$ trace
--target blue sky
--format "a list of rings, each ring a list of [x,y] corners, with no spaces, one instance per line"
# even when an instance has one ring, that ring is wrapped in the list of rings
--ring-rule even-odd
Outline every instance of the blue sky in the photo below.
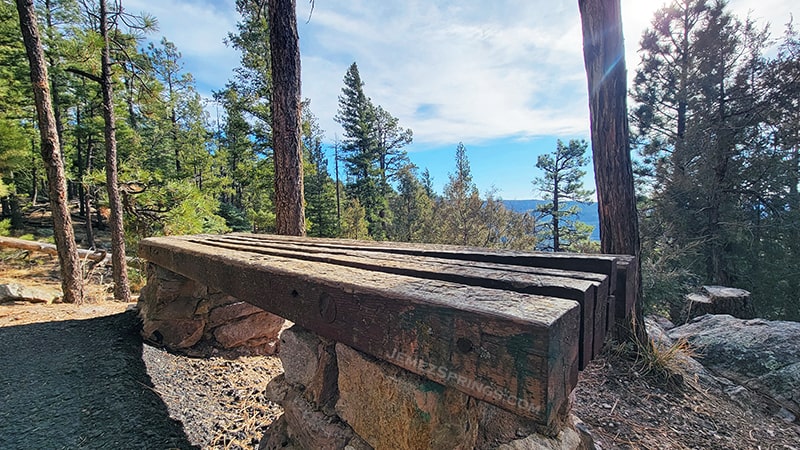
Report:
[[[540,175],[535,167],[537,155],[554,150],[557,139],[588,138],[588,105],[577,0],[434,0],[318,0],[308,23],[310,4],[305,0],[297,0],[303,71],[303,96],[312,99],[311,106],[330,142],[343,131],[333,120],[345,72],[351,63],[357,61],[367,96],[398,118],[402,126],[414,130],[414,142],[406,148],[414,164],[429,169],[439,192],[453,170],[455,149],[459,141],[465,143],[475,182],[483,194],[493,187],[503,199],[526,199],[540,196],[532,190],[531,180]],[[239,53],[222,42],[238,19],[233,0],[122,0],[128,12],[146,11],[158,17],[160,30],[151,37],[154,42],[164,36],[175,43],[183,54],[185,69],[193,74],[204,97],[224,86],[239,61]],[[628,71],[630,79],[639,60],[637,53],[639,37],[663,1],[622,0]],[[800,10],[793,0],[731,0],[731,8],[738,15],[772,23],[773,35],[780,35],[792,12]],[[592,185],[591,169],[585,183]]]

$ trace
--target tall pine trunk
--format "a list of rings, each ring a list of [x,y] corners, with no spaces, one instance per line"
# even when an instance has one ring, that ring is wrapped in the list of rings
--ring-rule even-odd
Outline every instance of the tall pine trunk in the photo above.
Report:
[[[560,218],[559,214],[560,210],[559,188],[557,175],[555,173],[553,185],[553,202],[552,215],[553,237],[553,252],[561,252],[560,239]]]
[[[295,0],[269,0],[269,34],[271,59],[272,93],[271,105],[272,115],[272,126],[275,167],[276,215],[276,230],[278,234],[305,236],[304,195],[301,138],[301,72]]]
[[[111,71],[110,42],[107,5],[105,0],[100,0],[100,30],[104,43],[102,51],[101,72],[101,86],[103,101],[104,128],[106,157],[106,186],[108,194],[110,210],[110,225],[112,249],[112,267],[114,283],[114,298],[121,301],[130,301],[130,289],[128,283],[126,252],[124,238],[123,211],[118,182],[116,131],[116,119],[114,109]]]
[[[589,93],[591,136],[600,221],[602,253],[633,255],[637,257],[637,266],[634,279],[637,298],[632,315],[618,331],[621,339],[647,343],[647,335],[644,326],[642,302],[639,228],[629,143],[629,132],[626,100],[627,92],[620,0],[579,0],[583,34],[583,46]]]
[[[21,30],[31,70],[31,76],[41,138],[41,152],[46,168],[49,185],[49,194],[54,226],[54,234],[59,259],[64,303],[79,303],[83,301],[84,291],[80,262],[75,241],[74,232],[67,202],[67,190],[65,173],[62,161],[60,145],[49,88],[47,69],[32,0],[16,0]]]

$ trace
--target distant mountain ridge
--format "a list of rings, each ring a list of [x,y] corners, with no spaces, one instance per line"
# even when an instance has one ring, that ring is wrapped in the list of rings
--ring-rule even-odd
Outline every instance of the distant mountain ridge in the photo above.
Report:
[[[564,204],[566,209],[572,206],[577,206],[580,211],[576,219],[594,227],[591,237],[594,241],[600,241],[599,218],[597,203],[585,203],[587,204],[569,201]],[[537,207],[548,202],[544,200],[528,199],[530,200],[503,200],[504,206],[513,211],[521,213],[536,211]]]

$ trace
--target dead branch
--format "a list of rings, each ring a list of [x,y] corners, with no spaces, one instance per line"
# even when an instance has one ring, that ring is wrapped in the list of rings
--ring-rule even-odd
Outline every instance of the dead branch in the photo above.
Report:
[[[52,255],[59,255],[55,245],[41,242],[25,240],[7,237],[0,237],[0,247],[14,248],[31,251],[43,252]],[[99,263],[105,260],[107,252],[102,250],[98,251],[82,249],[78,249],[78,255],[96,263]]]

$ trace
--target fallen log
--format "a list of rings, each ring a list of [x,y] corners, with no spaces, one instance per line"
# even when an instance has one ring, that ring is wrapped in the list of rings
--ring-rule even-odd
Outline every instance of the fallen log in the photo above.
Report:
[[[59,255],[55,245],[36,241],[31,241],[7,237],[0,237],[0,247],[5,247],[25,250],[42,252],[53,255]],[[94,251],[94,250],[78,249],[78,254],[83,258],[90,260],[95,264],[103,262],[107,256],[107,252],[103,250]]]

